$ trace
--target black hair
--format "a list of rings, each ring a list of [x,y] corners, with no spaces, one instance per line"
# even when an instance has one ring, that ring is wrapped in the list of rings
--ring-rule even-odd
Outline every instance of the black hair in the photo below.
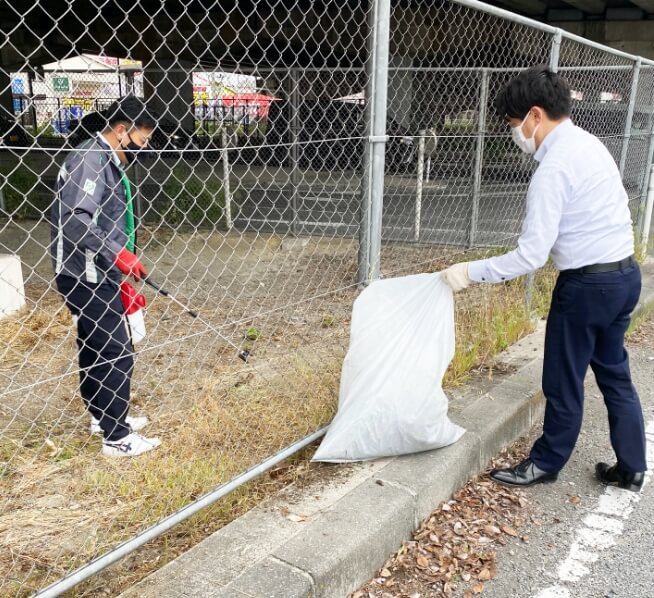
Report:
[[[141,127],[154,129],[157,123],[154,111],[149,108],[143,100],[133,95],[128,95],[112,103],[107,110],[107,125],[112,126],[122,123],[136,127]]]
[[[525,70],[506,84],[495,98],[494,106],[498,114],[502,117],[518,118],[523,119],[532,107],[537,106],[543,108],[549,118],[556,120],[571,114],[571,94],[569,85],[563,78],[543,64]]]

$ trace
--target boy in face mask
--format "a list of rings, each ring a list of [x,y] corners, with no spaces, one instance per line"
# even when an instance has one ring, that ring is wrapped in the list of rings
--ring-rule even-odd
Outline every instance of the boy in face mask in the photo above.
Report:
[[[553,293],[546,331],[542,385],[546,403],[543,433],[533,446],[529,458],[512,468],[490,472],[492,478],[507,485],[524,486],[555,480],[573,451],[582,423],[585,374],[590,364],[603,395],[609,416],[611,442],[617,457],[616,465],[597,463],[596,474],[601,482],[637,491],[642,487],[646,467],[644,422],[638,395],[632,383],[624,340],[631,313],[639,299],[641,284],[640,270],[634,259],[634,239],[627,195],[615,162],[602,142],[570,121],[571,93],[565,80],[542,65],[525,71],[508,83],[496,98],[495,107],[510,127],[514,143],[540,163],[528,188],[525,220],[516,249],[501,256],[452,266],[443,272],[443,278],[456,293],[473,282],[498,283],[534,271],[544,265],[550,255],[560,273]]]
[[[51,254],[53,261],[57,288],[76,320],[78,339],[81,395],[91,414],[90,431],[103,434],[103,454],[110,456],[135,456],[157,447],[160,443],[157,438],[146,438],[135,432],[149,423],[146,417],[128,417],[131,378],[133,367],[133,350],[126,325],[119,287],[123,275],[131,275],[137,280],[148,274],[135,253],[135,229],[131,188],[123,168],[131,163],[146,147],[156,125],[155,119],[141,100],[131,95],[114,103],[108,110],[106,127],[93,138],[85,142],[67,156],[57,178],[55,198],[51,213]]]

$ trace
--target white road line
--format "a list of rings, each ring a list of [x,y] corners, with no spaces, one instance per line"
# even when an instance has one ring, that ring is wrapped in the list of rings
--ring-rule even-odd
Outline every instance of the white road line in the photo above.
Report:
[[[587,565],[597,562],[600,556],[598,553],[616,544],[616,539],[623,533],[624,522],[630,515],[636,503],[640,501],[641,494],[609,486],[599,498],[597,506],[583,521],[583,526],[578,528],[566,559],[558,566],[557,575],[559,581],[565,583],[576,583],[591,572]],[[652,468],[654,468],[654,421],[647,423],[646,431],[648,471],[645,476],[643,487],[650,481]],[[563,585],[556,584],[543,589],[533,598],[570,598],[572,592]]]

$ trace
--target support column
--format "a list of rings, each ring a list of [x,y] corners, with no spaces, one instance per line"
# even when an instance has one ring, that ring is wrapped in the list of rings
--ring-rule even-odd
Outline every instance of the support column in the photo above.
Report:
[[[144,95],[147,102],[162,118],[167,118],[181,125],[186,132],[193,132],[194,124],[192,78],[192,70],[190,64],[185,64],[178,59],[154,57],[146,65],[143,72]]]
[[[10,119],[10,120],[14,120],[13,100],[13,96],[11,82],[11,78],[9,70],[4,64],[0,63],[0,115]]]

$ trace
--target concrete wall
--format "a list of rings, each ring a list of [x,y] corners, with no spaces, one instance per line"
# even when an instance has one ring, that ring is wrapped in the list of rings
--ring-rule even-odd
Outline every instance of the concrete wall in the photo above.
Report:
[[[559,27],[567,31],[626,52],[642,56],[654,60],[654,21],[600,21],[578,22],[552,22],[551,25]]]

